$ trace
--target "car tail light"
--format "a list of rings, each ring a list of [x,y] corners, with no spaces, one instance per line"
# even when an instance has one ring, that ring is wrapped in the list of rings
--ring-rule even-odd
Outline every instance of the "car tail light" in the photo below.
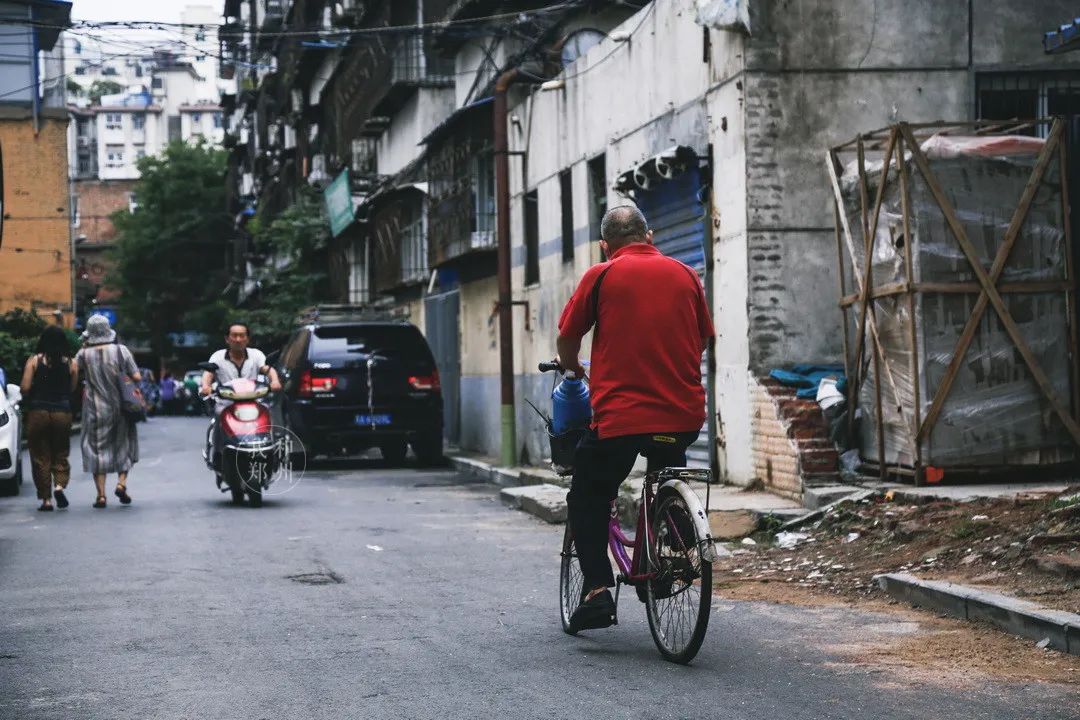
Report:
[[[298,394],[302,397],[312,397],[312,395],[333,391],[337,383],[337,379],[333,377],[313,377],[310,371],[305,371],[301,376],[298,389]]]
[[[440,379],[437,370],[430,375],[410,376],[408,379],[409,384],[416,390],[431,390],[436,391],[441,389]]]

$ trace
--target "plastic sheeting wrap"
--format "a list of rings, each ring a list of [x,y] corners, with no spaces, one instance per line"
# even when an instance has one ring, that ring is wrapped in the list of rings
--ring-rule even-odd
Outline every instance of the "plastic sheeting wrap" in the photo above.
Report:
[[[748,0],[696,0],[697,23],[715,29],[741,32],[750,35],[750,24]]]
[[[1073,442],[1036,383],[993,307],[988,304],[936,423],[921,445],[922,465],[981,466],[1057,463],[1075,458]],[[885,457],[878,457],[876,398],[872,337],[868,325],[864,358],[868,371],[860,390],[862,458],[871,461],[914,466],[914,387],[918,382],[920,417],[925,418],[978,298],[978,293],[934,292],[923,289],[914,293],[914,318],[905,293],[879,298],[872,304],[886,362],[880,363]],[[1045,141],[1025,136],[969,137],[935,136],[921,145],[931,169],[952,205],[988,274]],[[1059,165],[1055,158],[1045,173],[998,283],[1067,280],[1066,248]],[[910,189],[912,283],[978,283],[977,277],[909,153],[905,160]],[[1004,303],[1061,402],[1069,406],[1071,378],[1066,292],[1001,292]],[[906,282],[904,237],[899,170],[892,163],[874,245],[871,287]],[[857,167],[851,164],[841,179],[845,210],[856,242],[857,272],[863,271],[862,220]],[[881,177],[881,162],[866,169],[871,209]],[[855,337],[861,305],[855,304],[846,315],[851,339]],[[849,264],[845,269],[849,289],[858,287]],[[916,373],[912,368],[912,327],[914,323]]]

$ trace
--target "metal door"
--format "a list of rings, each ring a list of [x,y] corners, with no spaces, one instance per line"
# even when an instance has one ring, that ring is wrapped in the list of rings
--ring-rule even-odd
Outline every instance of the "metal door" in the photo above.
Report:
[[[457,445],[460,437],[460,336],[459,323],[460,301],[459,290],[425,297],[425,334],[440,374],[444,407],[444,431],[448,444]]]
[[[635,198],[639,207],[654,233],[654,244],[663,254],[676,258],[702,274],[705,270],[704,244],[705,234],[705,210],[701,201],[702,188],[698,169],[692,169],[665,182],[661,182],[646,191],[640,191]],[[709,468],[710,426],[708,417],[696,442],[688,449],[687,460],[689,466]],[[702,364],[702,381],[708,391],[707,361],[703,355]]]

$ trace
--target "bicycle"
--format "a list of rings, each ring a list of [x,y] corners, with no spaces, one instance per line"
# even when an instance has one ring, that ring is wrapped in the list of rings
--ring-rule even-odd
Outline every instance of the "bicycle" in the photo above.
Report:
[[[645,604],[650,632],[659,652],[668,661],[686,665],[697,655],[705,636],[711,611],[712,565],[717,560],[717,551],[708,523],[708,500],[704,506],[688,483],[692,481],[711,483],[710,470],[682,467],[670,467],[647,473],[642,490],[634,537],[628,537],[620,526],[616,506],[613,501],[609,521],[608,545],[619,571],[616,577],[616,625],[619,592],[623,584],[635,587],[639,599]],[[571,635],[570,617],[581,602],[583,581],[571,530],[567,523],[562,544],[560,576],[560,610],[563,631]],[[539,364],[540,372],[563,372],[557,362]]]

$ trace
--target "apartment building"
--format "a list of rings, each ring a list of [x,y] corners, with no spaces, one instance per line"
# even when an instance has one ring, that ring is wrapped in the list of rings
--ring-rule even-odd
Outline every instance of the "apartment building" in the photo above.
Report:
[[[742,3],[672,0],[635,3],[599,2],[555,9],[537,3],[472,0],[414,3],[282,1],[224,4],[234,56],[269,70],[235,70],[238,94],[230,101],[226,144],[234,147],[234,212],[280,213],[301,184],[347,190],[353,218],[336,235],[328,261],[338,299],[399,308],[427,333],[443,372],[449,441],[471,450],[498,456],[506,441],[499,318],[511,312],[515,425],[513,460],[538,462],[546,453],[546,438],[524,399],[543,406],[551,385],[534,368],[552,355],[558,314],[584,269],[598,260],[598,220],[612,204],[636,203],[650,219],[659,249],[697,269],[709,294],[718,334],[715,356],[703,366],[711,408],[693,461],[713,464],[726,479],[743,485],[758,479],[778,492],[798,497],[805,482],[835,476],[835,455],[809,469],[797,438],[784,433],[784,410],[762,389],[769,370],[798,363],[838,363],[843,357],[836,241],[823,157],[828,146],[894,122],[1012,118],[1060,114],[1078,117],[1077,55],[1046,56],[1041,34],[1071,15],[1064,0],[1037,0],[1020,7],[1002,0],[881,4],[860,0]],[[497,279],[498,194],[495,179],[497,122],[507,138],[511,302],[500,298]],[[497,78],[514,69],[505,118],[494,115]],[[311,34],[289,43],[280,30]]]

